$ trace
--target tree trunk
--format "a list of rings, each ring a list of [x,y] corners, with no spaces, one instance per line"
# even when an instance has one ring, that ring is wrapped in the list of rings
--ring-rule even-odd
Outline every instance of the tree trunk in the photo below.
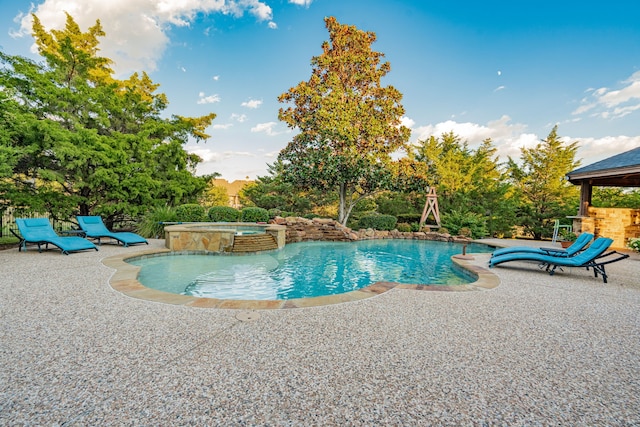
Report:
[[[338,216],[338,220],[344,227],[348,218],[346,211],[346,200],[347,194],[346,196],[347,185],[344,183],[339,183],[339,201]]]
[[[351,212],[357,201],[352,201],[352,194],[349,187],[348,183],[341,183],[340,185],[339,192],[340,200],[338,216],[338,221],[342,225],[346,227]]]

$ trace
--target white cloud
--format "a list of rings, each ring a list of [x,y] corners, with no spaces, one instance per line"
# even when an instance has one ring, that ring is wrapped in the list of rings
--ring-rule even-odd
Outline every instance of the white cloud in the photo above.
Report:
[[[45,0],[40,4],[32,7],[30,11],[36,14],[47,30],[63,28],[66,20],[65,11],[70,14],[84,31],[95,24],[96,20],[100,20],[106,35],[100,42],[101,55],[115,60],[114,69],[118,75],[126,75],[134,71],[155,71],[157,62],[162,55],[169,41],[167,34],[172,26],[188,26],[198,14],[211,14],[220,13],[239,17],[246,13],[253,15],[258,21],[269,21],[272,27],[272,8],[258,0],[239,0],[235,1],[215,0],[186,0],[180,1],[162,0],[156,1],[140,0]],[[32,19],[30,14],[22,14],[17,16],[22,28],[11,36],[30,36],[32,27]],[[38,52],[34,44],[31,51]]]
[[[212,127],[212,129],[217,130],[225,130],[230,128],[234,126],[233,125],[232,123],[229,123],[225,124],[214,124]]]
[[[577,158],[582,159],[582,165],[584,166],[612,156],[635,148],[640,146],[640,136],[629,136],[622,135],[618,136],[607,136],[600,138],[574,138],[570,141],[579,141],[579,145]]]
[[[503,85],[500,85],[502,86],[498,86],[495,90],[494,88],[494,92],[497,92],[505,89],[507,87]]]
[[[310,6],[313,0],[289,0],[289,3],[307,7]]]
[[[249,108],[254,109],[258,108],[263,102],[262,100],[255,100],[251,99],[251,100],[244,102],[241,103],[241,106]]]
[[[232,114],[231,115],[231,119],[241,123],[246,121],[247,120],[247,116],[244,114],[238,114],[234,113]]]
[[[438,137],[445,133],[452,132],[468,142],[471,147],[479,143],[486,138],[491,138],[493,144],[502,160],[506,160],[507,156],[519,161],[522,148],[533,148],[548,135],[538,135],[527,131],[527,125],[510,123],[511,119],[506,115],[497,120],[491,121],[484,125],[469,122],[461,123],[450,120],[433,125],[420,126],[414,129],[412,139],[414,143],[420,140],[424,140],[432,136]],[[608,136],[600,138],[584,138],[572,136],[561,136],[561,141],[568,144],[578,141],[578,147],[576,159],[582,161],[582,165],[587,165],[611,156],[640,146],[640,136]]]
[[[274,131],[274,129],[277,125],[279,123],[273,122],[268,122],[264,123],[261,123],[251,128],[251,132],[256,133],[265,133],[270,136],[274,136],[279,134],[282,132],[278,132]]]
[[[199,146],[186,146],[186,150],[190,153],[196,154],[202,158],[204,162],[217,162],[237,157],[256,157],[257,154],[246,151],[233,151],[229,150],[221,152],[212,150],[208,148]]]
[[[223,178],[231,180],[250,178],[254,180],[257,176],[266,175],[265,158],[265,154],[246,151],[217,151],[198,145],[188,145],[185,147],[188,152],[196,154],[202,158],[203,162],[198,165],[196,173],[202,175],[216,173],[220,173]]]
[[[452,132],[468,142],[472,146],[480,143],[487,138],[491,138],[493,144],[497,149],[497,154],[506,159],[507,155],[513,158],[518,158],[522,147],[529,148],[536,145],[539,140],[538,136],[534,134],[525,132],[527,127],[526,125],[516,123],[512,125],[510,116],[503,115],[500,119],[490,121],[485,125],[468,122],[462,123],[450,120],[432,125],[421,126],[414,129],[413,136],[414,143],[420,140],[424,140],[432,136],[438,137],[446,133]]]
[[[221,101],[221,98],[217,94],[205,96],[205,92],[201,92],[198,94],[199,98],[196,104],[207,104],[216,103]]]
[[[268,24],[268,27],[271,29],[277,29],[278,27],[276,23],[272,21],[271,20]]]
[[[596,89],[588,89],[586,92],[590,94],[581,100],[581,105],[572,112],[573,115],[580,115],[590,111],[592,117],[598,117],[606,119],[613,119],[620,118],[632,113],[640,108],[640,71],[638,71],[622,82],[622,88],[614,90],[604,87]]]
[[[401,125],[407,127],[407,128],[411,128],[415,125],[415,121],[408,117],[404,116],[401,119]]]
[[[212,80],[217,81],[219,81],[220,77],[219,75],[216,75],[212,77]]]

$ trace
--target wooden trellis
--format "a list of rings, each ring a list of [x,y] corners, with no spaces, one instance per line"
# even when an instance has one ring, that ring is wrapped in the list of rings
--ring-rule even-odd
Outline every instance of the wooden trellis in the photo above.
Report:
[[[420,226],[423,226],[429,216],[429,214],[433,214],[436,224],[440,227],[441,225],[438,205],[436,192],[434,187],[430,187],[427,195],[427,199],[423,211],[420,222]]]

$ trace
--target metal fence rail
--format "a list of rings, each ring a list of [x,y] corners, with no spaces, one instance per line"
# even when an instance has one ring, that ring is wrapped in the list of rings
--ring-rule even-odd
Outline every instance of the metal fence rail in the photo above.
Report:
[[[69,220],[60,221],[60,220],[51,219],[49,214],[45,213],[43,214],[24,211],[19,211],[13,208],[9,208],[1,212],[0,221],[0,238],[3,237],[13,236],[12,231],[18,234],[17,224],[16,226],[15,218],[46,218],[50,220],[55,231],[57,232],[69,230],[77,228],[77,224]]]

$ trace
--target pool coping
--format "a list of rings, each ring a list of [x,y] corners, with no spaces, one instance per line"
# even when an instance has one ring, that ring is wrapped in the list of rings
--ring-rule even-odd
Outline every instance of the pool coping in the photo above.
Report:
[[[102,263],[106,266],[116,270],[108,281],[112,289],[127,296],[138,299],[168,304],[202,308],[257,310],[278,309],[286,309],[314,307],[357,301],[376,296],[393,289],[400,289],[422,291],[454,292],[477,291],[495,289],[500,283],[499,277],[486,268],[473,264],[474,258],[472,254],[464,255],[455,255],[450,258],[458,266],[477,278],[475,282],[462,285],[442,285],[402,284],[394,282],[377,282],[363,288],[345,293],[334,295],[286,300],[237,300],[206,298],[174,294],[145,287],[137,279],[140,267],[127,263],[127,259],[173,252],[168,249],[150,249],[139,252],[112,256],[103,259]]]

